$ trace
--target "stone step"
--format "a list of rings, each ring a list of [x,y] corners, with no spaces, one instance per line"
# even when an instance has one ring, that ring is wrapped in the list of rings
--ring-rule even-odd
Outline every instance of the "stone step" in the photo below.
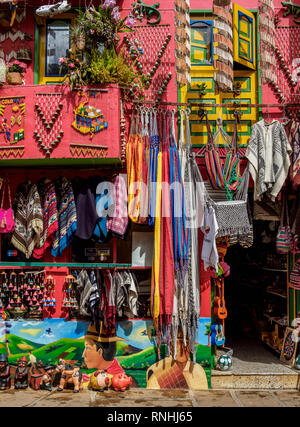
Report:
[[[211,380],[211,388],[214,389],[286,389],[286,390],[290,389],[299,390],[300,380],[300,374],[295,371],[291,371],[291,373],[247,373],[243,374],[239,373],[227,372],[212,371]]]

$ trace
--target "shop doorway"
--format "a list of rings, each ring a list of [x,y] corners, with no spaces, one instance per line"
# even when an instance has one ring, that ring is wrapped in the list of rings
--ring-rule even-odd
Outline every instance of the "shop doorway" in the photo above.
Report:
[[[224,297],[228,315],[224,323],[225,347],[233,350],[232,361],[232,369],[225,373],[235,375],[268,375],[273,376],[291,375],[298,376],[298,372],[282,362],[280,356],[286,327],[288,322],[287,317],[287,257],[276,254],[275,241],[278,223],[269,221],[254,221],[254,245],[245,250],[238,244],[229,247],[224,260],[230,265],[230,275],[224,279]],[[216,360],[225,350],[220,347],[216,347]],[[214,375],[224,375],[224,373],[216,370]]]

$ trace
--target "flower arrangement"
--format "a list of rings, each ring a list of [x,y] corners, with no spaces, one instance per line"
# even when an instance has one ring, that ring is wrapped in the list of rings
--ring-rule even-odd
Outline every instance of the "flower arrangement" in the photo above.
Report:
[[[27,66],[26,64],[21,62],[17,60],[15,60],[10,63],[9,62],[7,69],[8,67],[8,72],[15,72],[23,74],[26,70]]]
[[[64,82],[71,90],[75,87],[83,87],[89,84],[101,84],[118,83],[124,86],[134,86],[137,90],[144,88],[144,76],[137,75],[134,66],[123,53],[122,50],[117,52],[118,40],[118,33],[131,31],[135,21],[131,16],[120,19],[120,11],[118,6],[116,0],[104,0],[97,8],[93,5],[88,8],[84,11],[78,9],[78,17],[75,24],[71,29],[71,36],[72,46],[69,57],[63,57],[59,59],[61,66],[61,73],[64,72]],[[80,39],[81,43],[76,43]]]
[[[80,10],[78,11],[79,15],[77,21],[77,25],[82,28],[86,35],[92,46],[95,47],[99,44],[104,44],[105,47],[109,47],[113,44],[116,48],[117,41],[116,37],[118,33],[130,31],[132,27],[131,22],[127,23],[127,17],[120,19],[120,13],[119,8],[116,4],[116,0],[105,0],[103,4],[99,5],[97,8],[93,5],[84,12]]]

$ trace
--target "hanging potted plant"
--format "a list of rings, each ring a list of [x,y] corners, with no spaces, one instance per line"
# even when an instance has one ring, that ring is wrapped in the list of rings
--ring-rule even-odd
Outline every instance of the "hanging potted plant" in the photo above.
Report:
[[[20,62],[16,60],[15,60],[8,65],[8,69],[7,78],[8,83],[14,85],[18,85],[22,84],[23,80],[23,73],[25,72],[26,68],[26,64]]]
[[[83,51],[85,47],[86,43],[86,35],[83,27],[79,25],[75,25],[71,27],[70,37],[72,46],[74,46],[76,50],[81,51]]]

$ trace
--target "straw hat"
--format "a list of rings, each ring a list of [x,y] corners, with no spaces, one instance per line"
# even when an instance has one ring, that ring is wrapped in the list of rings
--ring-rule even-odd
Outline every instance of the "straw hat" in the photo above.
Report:
[[[104,329],[103,324],[101,321],[100,331],[97,331],[94,324],[90,324],[86,333],[85,338],[88,339],[92,340],[96,342],[109,342],[126,341],[128,340],[126,340],[117,336],[115,328],[112,329],[109,333]]]

